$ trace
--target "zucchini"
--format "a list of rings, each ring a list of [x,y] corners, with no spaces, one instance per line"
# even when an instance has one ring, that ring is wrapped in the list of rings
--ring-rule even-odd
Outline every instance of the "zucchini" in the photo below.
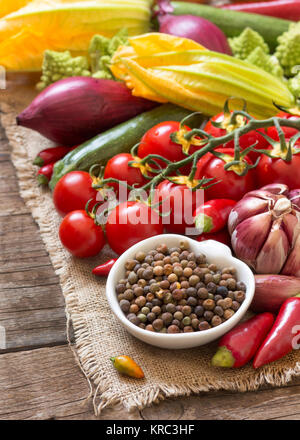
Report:
[[[88,171],[93,164],[100,163],[104,163],[110,158],[117,154],[124,152],[129,152],[132,147],[140,141],[145,132],[158,123],[169,120],[180,121],[192,112],[183,108],[170,104],[166,104],[155,108],[150,111],[143,113],[123,123],[118,125],[86,142],[67,154],[64,158],[55,164],[52,178],[49,184],[50,188],[53,190],[56,184],[61,177],[71,171],[78,170]]]
[[[174,15],[192,15],[202,17],[212,22],[220,28],[224,32],[227,37],[233,37],[238,36],[247,26],[258,32],[264,39],[273,52],[277,44],[277,37],[288,30],[291,21],[262,15],[221,9],[205,5],[186,2],[181,2],[173,1],[171,3]]]

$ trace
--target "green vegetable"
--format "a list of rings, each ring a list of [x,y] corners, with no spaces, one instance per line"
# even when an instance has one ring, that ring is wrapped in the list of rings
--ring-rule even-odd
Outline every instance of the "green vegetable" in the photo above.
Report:
[[[275,50],[277,43],[277,38],[282,34],[288,30],[291,21],[277,18],[260,15],[222,9],[200,4],[185,2],[180,2],[174,1],[170,3],[174,9],[173,12],[174,15],[184,15],[189,14],[205,18],[217,25],[224,32],[227,37],[233,37],[237,36],[247,27],[249,27],[260,34],[268,45],[271,51]]]
[[[165,104],[135,117],[105,132],[86,142],[67,154],[64,158],[55,164],[52,178],[49,184],[50,188],[53,190],[56,184],[61,177],[71,171],[78,170],[84,170],[88,171],[92,165],[99,163],[105,163],[108,159],[117,154],[124,152],[129,152],[132,147],[140,141],[145,132],[158,123],[169,120],[180,121],[191,113],[190,111],[171,104]]]
[[[278,39],[278,45],[275,54],[284,70],[285,76],[291,76],[295,75],[298,71],[296,66],[300,66],[300,22],[289,25],[288,31],[284,32]]]
[[[37,84],[37,88],[41,90],[45,88],[49,85],[59,80],[67,77],[78,76],[90,76],[89,65],[88,59],[84,56],[72,57],[69,51],[62,52],[58,52],[47,50],[44,54],[42,69],[41,81]]]
[[[278,60],[274,55],[270,55],[264,52],[264,50],[260,47],[255,48],[245,60],[246,61],[256,66],[277,77],[281,79],[283,79],[283,70],[280,65]]]
[[[288,82],[288,86],[290,90],[296,98],[300,98],[300,72],[294,77],[289,79]]]
[[[91,65],[92,77],[100,79],[113,79],[113,76],[109,67],[110,62],[113,55],[120,45],[128,45],[128,31],[124,28],[119,31],[113,38],[109,39],[100,35],[95,35],[92,39],[90,43],[89,50],[89,54]]]
[[[60,52],[47,50],[44,54],[41,79],[37,86],[38,90],[42,90],[51,84],[57,81],[68,77],[77,76],[91,76],[98,79],[114,79],[109,67],[110,62],[113,55],[120,45],[128,45],[128,31],[124,28],[119,31],[115,36],[110,39],[100,35],[95,35],[91,40],[88,53],[90,57],[82,56],[72,57],[70,51]]]
[[[269,48],[260,34],[248,27],[237,37],[227,39],[232,51],[233,55],[237,58],[244,60],[255,50],[253,49],[259,48],[261,53],[268,54],[269,52]]]

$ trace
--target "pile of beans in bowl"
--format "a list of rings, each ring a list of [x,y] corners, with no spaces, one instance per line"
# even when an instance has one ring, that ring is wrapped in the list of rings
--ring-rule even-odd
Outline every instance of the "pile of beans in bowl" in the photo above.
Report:
[[[120,307],[130,322],[143,329],[154,332],[174,334],[201,331],[216,327],[232,317],[241,305],[245,298],[246,285],[237,279],[235,267],[225,267],[221,269],[214,264],[208,263],[205,255],[196,253],[190,251],[188,242],[182,241],[179,246],[170,248],[165,244],[161,244],[155,249],[145,252],[141,251],[137,252],[134,259],[127,260],[125,266],[125,279],[120,279],[116,287],[116,291]]]

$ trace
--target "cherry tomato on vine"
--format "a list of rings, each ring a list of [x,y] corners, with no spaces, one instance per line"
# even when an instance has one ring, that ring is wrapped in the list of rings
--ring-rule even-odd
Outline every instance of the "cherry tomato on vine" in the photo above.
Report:
[[[288,139],[298,133],[298,130],[294,128],[288,127],[281,127],[281,128],[285,135],[285,138]],[[275,140],[279,140],[278,132],[275,126],[274,126],[267,128],[267,135],[273,139]],[[299,119],[299,116],[293,115],[289,113],[282,111],[275,115],[280,118],[287,119],[295,120]]]
[[[74,256],[80,258],[85,258],[97,255],[102,249],[105,243],[104,233],[101,226],[96,225],[93,219],[83,210],[75,210],[66,215],[62,221],[59,230],[59,237],[64,247]]]
[[[299,154],[293,154],[290,161],[285,160],[279,156],[274,158],[264,154],[261,158],[259,163],[256,169],[256,175],[258,179],[259,186],[264,186],[268,184],[275,183],[282,183],[287,185],[291,190],[300,188],[300,142],[296,142],[295,147],[295,151],[299,150]],[[269,147],[271,153],[272,151],[272,147]],[[278,152],[278,148],[274,153]]]
[[[180,130],[180,123],[173,121],[168,121],[157,124],[145,133],[138,148],[138,155],[141,159],[151,154],[157,154],[173,162],[177,162],[187,157],[182,150],[182,146],[172,141],[170,137],[171,134]],[[180,170],[184,174],[189,174],[192,165],[187,165]],[[189,153],[191,154],[202,147],[190,145]],[[157,163],[164,169],[166,165],[162,160],[156,159]],[[183,126],[188,131],[192,130],[189,127]],[[153,164],[152,168],[157,168]]]
[[[147,181],[142,174],[139,168],[133,167],[127,164],[131,161],[135,161],[132,155],[128,153],[120,153],[109,160],[105,168],[104,175],[104,179],[113,178],[117,179],[121,181],[126,181],[131,187],[135,184],[136,187],[140,187],[144,185]],[[116,192],[117,192],[120,186],[116,183],[109,183],[109,186],[113,187]]]
[[[197,164],[197,170],[195,175],[195,179],[201,179],[202,177],[209,178],[215,178],[215,181],[220,181],[204,191],[206,201],[213,199],[228,198],[228,199],[239,200],[248,192],[256,188],[254,169],[250,169],[244,176],[237,175],[236,171],[239,171],[239,165],[235,165],[228,170],[223,169],[227,162],[231,162],[234,158],[234,149],[230,148],[218,148],[214,150],[224,154],[225,161],[215,156],[211,153],[206,154],[200,158]],[[242,161],[245,163],[252,164],[251,160],[246,155]]]
[[[133,245],[147,238],[164,233],[160,215],[153,209],[144,203],[136,201],[128,201],[118,205],[118,206],[111,211],[107,219],[106,228],[106,234],[108,242],[113,251],[120,255]]]
[[[215,137],[220,137],[225,135],[231,131],[233,127],[231,127],[224,112],[222,112],[210,119],[203,130]],[[263,127],[262,129],[254,130],[240,137],[239,142],[241,150],[243,150],[253,145],[257,142],[255,149],[265,149],[268,143],[266,139],[258,133],[259,131],[265,133],[267,132]],[[254,163],[259,154],[255,152],[249,152],[248,156]],[[241,117],[234,128],[240,128],[244,123],[245,118]],[[231,140],[224,145],[225,148],[234,148],[234,142],[235,141]],[[212,124],[212,120],[214,122],[223,124],[224,127],[217,128]]]
[[[178,184],[165,180],[156,187],[155,202],[160,202],[161,204],[159,209],[163,215],[163,223],[167,231],[172,233],[185,234],[186,232],[186,228],[193,228],[193,213],[197,205],[203,203],[204,196],[203,194],[203,190],[200,189],[193,191],[184,184]]]
[[[88,172],[82,171],[72,171],[61,178],[56,185],[53,194],[53,199],[56,210],[62,217],[72,211],[85,208],[86,203],[91,199],[96,200],[97,194],[98,194],[96,190],[92,188],[92,179]],[[91,203],[91,207],[96,203]]]

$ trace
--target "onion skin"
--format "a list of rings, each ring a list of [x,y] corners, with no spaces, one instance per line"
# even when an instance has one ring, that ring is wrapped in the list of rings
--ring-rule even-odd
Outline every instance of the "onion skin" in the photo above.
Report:
[[[243,197],[231,211],[228,221],[228,229],[231,235],[232,247],[237,257],[250,266],[256,273],[263,274],[269,273],[295,276],[300,278],[300,208],[296,202],[300,193],[300,189],[290,192],[288,186],[281,184],[273,184],[250,192]]]
[[[107,79],[97,79],[86,77],[71,77],[59,81],[49,86],[36,97],[33,101],[17,118],[17,124],[37,131],[49,139],[61,145],[70,146],[83,143],[102,132],[139,114],[155,107],[157,103],[140,98],[132,96],[131,91],[122,83]]]
[[[254,298],[250,306],[251,311],[259,313],[267,311],[275,314],[278,311],[285,300],[300,293],[300,277],[267,274],[269,275],[255,275],[255,281],[256,285]]]
[[[225,35],[221,29],[211,22],[203,18],[191,15],[187,15],[175,16],[166,14],[166,15],[158,15],[159,26],[160,24],[159,30],[160,32],[176,36],[190,39],[202,45],[212,51],[223,53],[228,55],[232,55],[232,52],[228,43]]]

